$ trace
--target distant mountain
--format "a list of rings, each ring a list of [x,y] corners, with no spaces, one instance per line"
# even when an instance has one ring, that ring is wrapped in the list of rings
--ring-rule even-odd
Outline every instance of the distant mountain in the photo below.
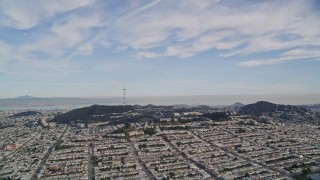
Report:
[[[38,109],[36,110],[45,109],[50,109],[48,108],[57,109],[73,109],[81,107],[85,107],[96,104],[106,104],[111,105],[118,104],[122,103],[122,99],[120,97],[118,98],[41,98],[29,96],[21,96],[23,97],[12,98],[0,99],[0,109],[4,108],[5,109],[14,109],[16,108],[22,110]]]
[[[307,109],[300,107],[288,105],[283,105],[275,104],[268,102],[264,101],[260,101],[258,102],[253,104],[249,104],[242,107],[241,107],[239,112],[242,114],[256,115],[260,115],[263,113],[270,113],[279,111],[286,112],[293,112],[301,114],[303,114],[308,111]]]
[[[42,113],[35,111],[27,111],[25,112],[18,113],[13,115],[12,117],[17,117],[30,116],[40,114]]]
[[[229,106],[235,108],[240,108],[244,106],[245,105],[239,102],[237,102]]]
[[[300,105],[299,107],[307,108],[311,109],[316,108],[320,108],[320,104],[313,104],[309,105]]]
[[[57,115],[52,121],[59,123],[70,123],[73,121],[77,121],[87,123],[95,119],[95,116],[102,116],[104,117],[99,119],[109,120],[110,115],[113,113],[122,113],[134,110],[134,107],[129,105],[121,106],[113,106],[97,105],[93,105],[93,106],[76,109],[63,114]]]
[[[19,96],[12,99],[35,99],[38,97],[34,97],[27,95],[23,96]]]

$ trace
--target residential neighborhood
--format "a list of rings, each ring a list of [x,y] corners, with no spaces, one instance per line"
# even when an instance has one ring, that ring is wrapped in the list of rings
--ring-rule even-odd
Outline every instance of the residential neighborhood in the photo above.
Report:
[[[112,117],[112,121],[89,123],[76,122],[65,124],[50,121],[58,113],[54,111],[45,111],[26,116],[18,116],[13,113],[8,112],[1,114],[0,148],[0,177],[12,179],[293,179],[302,174],[316,177],[320,170],[320,128],[318,124],[302,123],[298,121],[286,121],[275,116],[260,116],[268,120],[263,122],[251,116],[231,113],[228,119],[220,121],[214,120],[210,116],[204,117],[206,113],[215,113],[225,111],[230,112],[230,109],[219,110],[197,109],[183,112],[177,107],[140,107],[134,111],[109,115]],[[129,123],[113,123],[114,121],[119,122],[124,118],[136,117],[147,112],[155,115],[160,121],[146,120]],[[168,111],[172,112],[169,116]]]

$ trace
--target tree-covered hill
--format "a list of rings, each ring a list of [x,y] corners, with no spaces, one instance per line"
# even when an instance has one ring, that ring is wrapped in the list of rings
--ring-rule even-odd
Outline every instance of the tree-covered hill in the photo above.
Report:
[[[13,115],[12,117],[18,118],[16,117],[30,116],[40,114],[42,113],[35,111],[27,111],[25,112],[21,112]]]
[[[59,123],[69,123],[73,121],[77,121],[79,120],[82,122],[87,122],[89,117],[92,116],[103,116],[107,117],[105,119],[106,121],[109,117],[111,113],[122,113],[130,111],[134,109],[134,107],[132,106],[127,105],[125,106],[113,106],[97,105],[93,105],[93,106],[76,109],[63,114],[57,115],[52,121]]]
[[[262,114],[263,113],[270,113],[278,111],[287,112],[294,112],[299,114],[303,114],[308,111],[307,109],[300,107],[288,105],[280,105],[264,101],[258,101],[257,103],[245,105],[246,106],[241,107],[240,111],[239,111],[241,114],[254,115],[258,116]]]

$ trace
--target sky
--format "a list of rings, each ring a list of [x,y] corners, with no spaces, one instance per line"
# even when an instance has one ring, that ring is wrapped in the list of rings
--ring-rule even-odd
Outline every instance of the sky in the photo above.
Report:
[[[164,96],[215,95],[257,95],[261,94],[276,95],[307,95],[320,94],[320,1],[315,0],[151,0],[44,0],[0,0],[0,98],[7,98],[25,95],[40,97],[105,97],[122,96],[122,89],[125,83],[128,96]]]

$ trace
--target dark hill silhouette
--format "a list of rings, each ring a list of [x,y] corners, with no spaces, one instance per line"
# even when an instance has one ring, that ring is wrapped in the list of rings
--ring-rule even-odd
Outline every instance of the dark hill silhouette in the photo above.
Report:
[[[40,114],[42,113],[35,111],[27,111],[25,112],[21,112],[13,115],[12,117],[17,117],[30,116]]]
[[[254,115],[258,116],[262,114],[263,113],[270,113],[278,111],[287,112],[294,112],[299,114],[303,114],[308,111],[307,109],[300,107],[288,105],[280,105],[264,101],[258,101],[257,103],[245,105],[246,106],[241,107],[240,111],[239,111],[241,114]]]
[[[28,95],[23,95],[25,96],[19,96],[12,99],[37,99],[37,97],[33,97]]]
[[[128,105],[124,106],[113,106],[97,105],[93,105],[93,106],[76,109],[63,114],[57,115],[52,121],[59,123],[69,123],[73,121],[87,122],[90,121],[90,117],[97,116],[105,116],[104,120],[108,120],[110,116],[110,114],[115,113],[122,113],[130,111],[134,109],[133,106]]]

